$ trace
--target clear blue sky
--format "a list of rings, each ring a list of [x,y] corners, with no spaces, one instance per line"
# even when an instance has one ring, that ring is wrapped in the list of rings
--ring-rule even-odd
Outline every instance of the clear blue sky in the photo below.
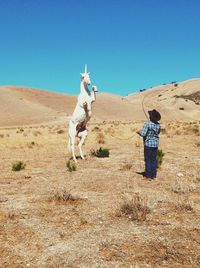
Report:
[[[200,77],[200,0],[6,0],[0,0],[0,85],[21,85],[67,93],[79,93],[80,72],[84,70],[84,64],[87,62],[93,84],[97,85],[100,91],[112,92],[123,95],[145,88],[173,81],[179,81]]]

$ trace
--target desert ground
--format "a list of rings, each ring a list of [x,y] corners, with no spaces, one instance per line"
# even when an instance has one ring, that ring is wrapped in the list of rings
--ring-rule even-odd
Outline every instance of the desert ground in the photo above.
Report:
[[[92,118],[88,125],[89,134],[83,147],[86,156],[85,160],[78,159],[75,171],[70,172],[66,165],[69,160],[73,163],[67,150],[67,135],[69,118],[75,106],[77,97],[22,87],[0,87],[0,151],[1,155],[0,192],[0,267],[18,268],[31,267],[49,268],[78,267],[200,267],[200,107],[199,102],[200,78],[179,83],[164,85],[123,97],[99,92],[94,104]],[[144,171],[142,139],[135,132],[141,129],[146,118],[143,112],[155,108],[162,113],[160,141],[160,147],[164,154],[163,161],[158,171],[158,175],[155,181],[146,181],[138,172]],[[98,158],[92,153],[101,147],[109,149],[110,157]],[[19,171],[13,170],[13,164],[19,161],[26,165]]]

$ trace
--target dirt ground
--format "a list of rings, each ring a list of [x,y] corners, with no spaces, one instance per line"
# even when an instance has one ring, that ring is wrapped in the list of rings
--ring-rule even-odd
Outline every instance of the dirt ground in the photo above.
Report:
[[[161,142],[160,147],[165,154],[161,167],[158,171],[158,178],[154,181],[145,181],[142,176],[136,173],[143,171],[143,148],[142,139],[134,133],[142,127],[142,122],[132,123],[113,122],[89,125],[89,134],[83,149],[86,155],[86,160],[78,160],[76,171],[69,172],[66,166],[69,156],[66,149],[67,145],[67,126],[61,124],[5,128],[0,129],[0,226],[0,267],[18,268],[27,267],[53,268],[72,267],[200,267],[200,121],[186,123],[180,122],[166,122],[162,124]],[[90,151],[101,147],[110,149],[110,158],[98,158],[91,155]],[[12,171],[12,165],[17,161],[23,161],[25,168],[19,171]],[[132,217],[131,210],[136,203],[139,199],[138,215]],[[123,209],[129,203],[129,209]]]

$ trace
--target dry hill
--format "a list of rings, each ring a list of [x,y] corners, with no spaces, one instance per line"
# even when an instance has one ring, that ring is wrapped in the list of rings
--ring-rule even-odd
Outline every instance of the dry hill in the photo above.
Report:
[[[200,120],[200,79],[193,79],[189,80],[179,83],[174,83],[160,86],[138,93],[129,95],[126,99],[134,105],[138,107],[138,103],[144,106],[145,110],[148,110],[154,108],[158,109],[162,113],[163,119],[170,120],[179,120],[183,121],[194,120]]]
[[[200,118],[200,107],[199,103],[200,85],[200,79],[195,79],[182,82],[159,86],[139,93],[131,94],[125,97],[107,93],[97,93],[97,99],[94,105],[93,122],[105,121],[136,121],[145,119],[144,111],[155,108],[162,112],[163,119],[172,120],[182,120],[180,121],[197,120]],[[24,87],[5,86],[0,88],[0,126],[14,126],[32,124],[44,123],[56,121],[66,122],[73,111],[76,104],[77,96],[56,93],[48,91]]]

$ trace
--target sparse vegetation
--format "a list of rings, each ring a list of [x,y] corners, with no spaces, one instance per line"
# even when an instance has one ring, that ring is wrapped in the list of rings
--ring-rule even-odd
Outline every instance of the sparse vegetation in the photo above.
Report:
[[[66,166],[68,171],[71,172],[78,170],[77,169],[76,164],[72,162],[70,160],[66,162]]]
[[[8,219],[13,220],[14,220],[15,216],[15,213],[13,211],[9,211],[7,217]]]
[[[57,134],[63,134],[65,131],[61,129],[57,131]]]
[[[100,128],[98,126],[96,126],[91,130],[96,132],[100,131]]]
[[[101,132],[100,131],[97,135],[96,139],[97,141],[97,143],[101,144],[105,144],[105,137],[103,133]]]
[[[25,168],[26,164],[25,163],[21,161],[17,161],[16,163],[13,163],[12,168],[13,171],[19,171]]]
[[[145,198],[141,197],[137,192],[133,198],[132,200],[126,201],[121,205],[119,214],[118,212],[117,215],[120,216],[124,216],[129,218],[130,220],[135,221],[141,222],[146,220],[147,216],[150,212],[150,208],[147,205],[147,198]]]
[[[175,179],[172,183],[172,190],[176,193],[185,193],[192,192],[196,190],[196,184],[192,181],[188,180],[184,178],[179,178]]]
[[[193,211],[193,206],[192,202],[187,199],[189,198],[185,198],[183,199],[179,199],[177,203],[176,204],[176,209],[179,211],[189,211],[189,212]]]
[[[39,131],[34,131],[33,134],[35,136],[41,135],[41,132]]]
[[[142,139],[136,135],[129,140],[119,140],[114,137],[128,137],[142,125],[142,121],[135,122],[135,116],[131,122],[120,122],[116,128],[111,120],[104,125],[94,121],[88,126],[90,130],[97,129],[91,132],[82,151],[89,152],[90,148],[95,148],[95,158],[89,158],[85,161],[79,160],[77,165],[71,158],[66,159],[66,140],[63,134],[58,136],[57,131],[65,128],[64,123],[53,124],[52,134],[48,132],[50,124],[43,128],[38,124],[31,127],[26,126],[23,133],[15,134],[19,127],[1,127],[1,133],[4,137],[1,141],[1,179],[2,190],[0,196],[1,247],[0,252],[0,268],[8,265],[13,268],[21,266],[46,267],[66,267],[111,266],[128,267],[132,265],[140,267],[198,267],[200,258],[200,230],[198,226],[199,219],[200,187],[199,152],[200,145],[198,133],[194,133],[192,129],[200,129],[200,120],[192,119],[182,122],[180,117],[170,120],[172,114],[170,112],[168,122],[164,116],[160,128],[166,128],[167,134],[161,129],[161,148],[165,155],[156,180],[153,184],[141,176],[144,169]],[[96,151],[100,146],[110,149],[110,158],[96,158]],[[16,172],[11,170],[14,160],[23,160],[27,166],[24,170]],[[66,164],[69,159],[78,166],[76,172],[68,172]],[[99,133],[103,133],[106,145],[98,144],[96,138]],[[32,136],[34,131],[41,131],[42,135],[36,137]],[[198,108],[188,100],[187,105]],[[74,248],[70,253],[70,258],[67,258],[70,248]],[[170,93],[172,86],[165,89]],[[181,135],[174,135],[177,129]],[[111,139],[111,131],[116,131]],[[29,149],[26,145],[30,145],[34,149]],[[6,138],[9,132],[11,138]],[[24,133],[29,134],[25,139]]]
[[[192,129],[192,132],[195,134],[199,134],[199,128],[196,124]]]
[[[167,134],[166,128],[162,128],[161,126],[161,134]]]
[[[27,144],[28,148],[32,148],[37,144],[33,141]]]
[[[157,156],[157,166],[158,168],[161,167],[165,153],[161,150],[163,149],[158,149]]]
[[[109,149],[100,147],[98,150],[94,150],[94,149],[90,151],[90,155],[92,156],[95,156],[101,158],[109,157],[109,153],[110,155]]]
[[[200,101],[200,91],[198,91],[189,95],[176,95],[173,97],[178,98],[183,98],[183,99],[192,101],[196,104],[199,105]]]
[[[67,190],[61,190],[63,191],[59,191],[54,193],[49,197],[49,200],[50,202],[54,201],[59,202],[63,202],[74,201],[78,199],[78,198],[73,196],[70,192],[65,191]]]
[[[125,171],[127,171],[131,169],[132,168],[132,164],[131,163],[127,163],[123,165],[120,169],[120,170]]]

